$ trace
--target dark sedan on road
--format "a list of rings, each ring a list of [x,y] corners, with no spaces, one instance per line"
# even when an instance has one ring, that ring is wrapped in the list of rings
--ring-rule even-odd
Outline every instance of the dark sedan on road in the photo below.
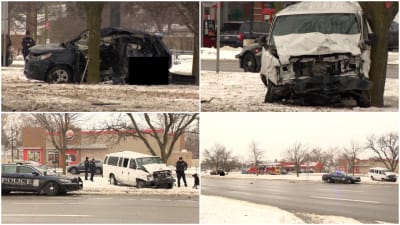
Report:
[[[80,163],[76,165],[72,165],[68,167],[67,171],[70,173],[75,174],[84,173],[85,171],[85,167],[84,162],[80,162]],[[98,174],[102,174],[103,168],[103,162],[99,160],[95,160],[96,170],[95,168],[95,173]]]
[[[357,182],[361,182],[361,181],[360,177],[356,176],[349,176],[342,172],[334,172],[336,173],[325,174],[322,176],[322,180],[328,183],[342,183],[353,184]]]
[[[101,29],[100,52],[100,75],[101,81],[108,82],[115,84],[131,83],[132,78],[128,75],[133,72],[129,70],[131,59],[143,59],[157,61],[151,65],[157,67],[161,67],[157,63],[161,58],[166,60],[166,65],[162,64],[162,68],[166,67],[166,74],[171,66],[171,54],[169,50],[163,42],[161,36],[152,34],[145,32],[113,27]],[[29,49],[29,54],[25,60],[25,64],[24,73],[27,78],[32,79],[45,81],[51,83],[70,83],[68,82],[80,83],[84,80],[83,75],[87,72],[89,31],[84,31],[76,38],[70,41],[59,44],[36,45]]]
[[[2,194],[8,194],[11,192],[35,192],[40,194],[53,195],[61,194],[73,191],[81,190],[83,187],[83,183],[80,177],[76,177],[58,176],[46,170],[42,167],[32,165],[28,164],[23,164],[17,163],[15,164],[3,164],[1,174],[2,185],[1,183]]]

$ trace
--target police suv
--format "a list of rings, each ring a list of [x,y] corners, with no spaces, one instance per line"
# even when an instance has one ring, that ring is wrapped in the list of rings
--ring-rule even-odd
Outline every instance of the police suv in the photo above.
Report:
[[[66,193],[66,192],[79,190],[83,188],[83,183],[80,177],[75,177],[59,176],[45,169],[45,167],[32,165],[19,163],[12,164],[2,164],[2,171],[1,177],[2,183],[1,187],[2,191],[2,194],[8,194],[13,191],[24,192],[36,192],[40,194],[54,195]]]

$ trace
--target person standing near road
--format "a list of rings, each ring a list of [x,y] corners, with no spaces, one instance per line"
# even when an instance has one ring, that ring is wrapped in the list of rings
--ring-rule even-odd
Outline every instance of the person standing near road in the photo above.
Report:
[[[93,179],[96,169],[95,159],[93,158],[91,161],[89,166],[91,175],[90,180],[93,181]]]
[[[84,162],[85,170],[85,180],[88,180],[88,175],[90,164],[89,159],[88,161],[88,157],[87,156]]]
[[[23,39],[21,45],[22,43],[22,52],[24,60],[25,60],[25,59],[29,52],[28,49],[36,44],[32,37],[30,35],[30,31],[28,30],[27,29],[25,37]]]
[[[179,157],[179,159],[176,163],[176,171],[178,183],[178,187],[180,187],[180,181],[182,177],[185,187],[187,187],[187,184],[185,175],[185,171],[187,168],[187,163],[184,161],[183,161],[182,157]]]

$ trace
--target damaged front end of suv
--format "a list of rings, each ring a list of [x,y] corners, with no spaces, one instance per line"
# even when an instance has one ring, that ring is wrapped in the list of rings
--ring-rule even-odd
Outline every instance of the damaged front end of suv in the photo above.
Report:
[[[261,42],[263,49],[261,72],[261,79],[267,87],[265,102],[288,101],[304,105],[329,105],[339,102],[345,98],[353,98],[359,107],[370,107],[370,96],[369,91],[372,85],[368,78],[370,66],[370,42],[367,23],[358,4],[346,2],[302,2],[290,6],[278,13],[275,19],[268,39]]]

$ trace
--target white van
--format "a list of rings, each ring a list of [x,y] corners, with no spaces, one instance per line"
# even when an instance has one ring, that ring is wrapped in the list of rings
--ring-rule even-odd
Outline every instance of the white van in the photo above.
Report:
[[[373,38],[365,17],[359,4],[355,2],[308,1],[294,4],[278,12],[275,17],[268,38],[261,39],[260,43],[263,47],[261,71],[261,80],[268,87],[264,102],[273,102],[287,100],[304,104],[331,104],[339,101],[343,98],[351,97],[355,99],[360,107],[370,107],[369,91],[372,85],[369,80],[370,60],[370,51]]]
[[[370,168],[368,174],[372,181],[373,180],[390,181],[396,182],[397,178],[396,174],[388,170],[387,168],[376,167],[374,168]]]
[[[118,185],[116,184],[132,185],[141,188],[148,186],[160,186],[170,188],[172,188],[175,180],[172,176],[172,172],[161,159],[160,157],[129,151],[122,151],[120,152],[112,153],[105,156],[103,167],[103,176],[108,177],[111,184]]]

